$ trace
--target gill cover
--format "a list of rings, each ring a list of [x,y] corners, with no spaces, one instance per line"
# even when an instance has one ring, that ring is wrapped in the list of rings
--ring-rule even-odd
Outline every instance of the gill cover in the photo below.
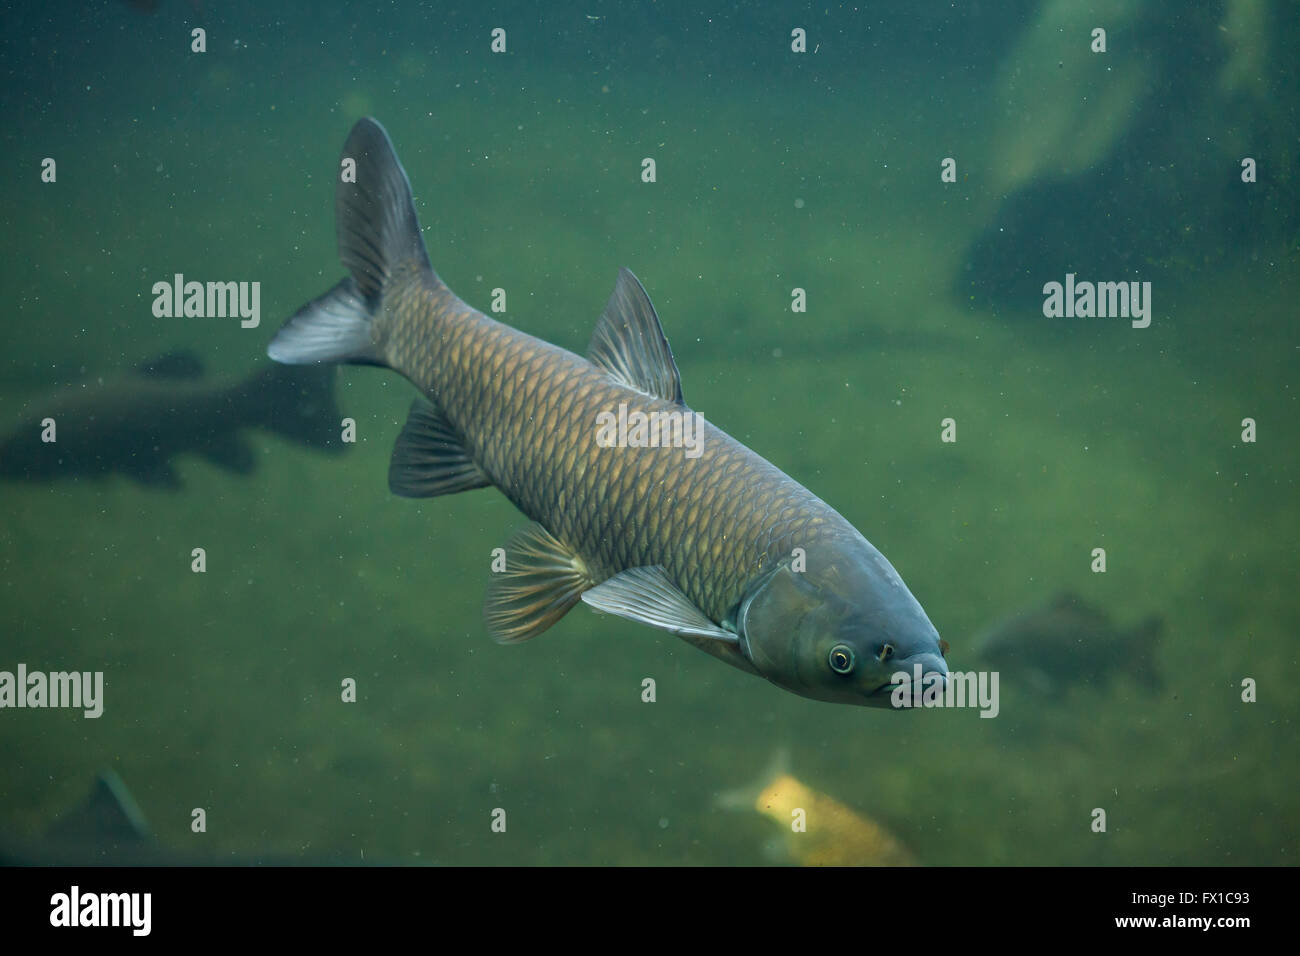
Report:
[[[816,612],[823,611],[827,599],[835,600],[813,584],[805,574],[793,571],[787,560],[758,580],[741,604],[736,623],[743,647],[750,660],[765,677],[784,686],[791,686],[791,678],[797,678],[808,663],[801,650],[807,648],[812,638]]]

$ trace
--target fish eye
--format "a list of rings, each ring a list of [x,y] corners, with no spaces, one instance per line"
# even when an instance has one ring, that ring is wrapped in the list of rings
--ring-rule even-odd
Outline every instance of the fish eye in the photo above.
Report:
[[[886,642],[881,648],[878,657],[881,662],[887,661],[894,656],[895,649],[891,643]]]
[[[848,674],[853,670],[855,662],[854,652],[848,645],[838,644],[831,649],[829,656],[829,665],[837,674]]]

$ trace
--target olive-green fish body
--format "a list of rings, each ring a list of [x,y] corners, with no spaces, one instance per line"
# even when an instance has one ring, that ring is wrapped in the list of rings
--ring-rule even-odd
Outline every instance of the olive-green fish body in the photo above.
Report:
[[[946,675],[933,626],[889,563],[838,513],[759,455],[703,420],[683,403],[677,367],[648,296],[630,271],[623,270],[584,358],[498,322],[464,304],[433,272],[423,248],[406,177],[382,128],[366,119],[355,126],[343,154],[356,161],[357,181],[338,186],[339,255],[353,275],[291,317],[268,351],[280,362],[346,361],[394,367],[422,392],[393,453],[389,486],[399,495],[426,497],[493,485],[535,523],[517,534],[506,550],[505,568],[491,579],[485,620],[495,639],[505,643],[526,640],[552,625],[577,602],[671,631],[723,660],[805,696],[879,705],[888,698],[889,674],[916,664]],[[659,431],[636,431],[636,423],[653,422]]]

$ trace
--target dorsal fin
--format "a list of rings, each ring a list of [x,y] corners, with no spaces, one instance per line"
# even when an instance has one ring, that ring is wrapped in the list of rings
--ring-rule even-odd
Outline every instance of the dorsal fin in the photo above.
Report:
[[[108,769],[97,776],[91,792],[84,802],[58,818],[49,830],[49,836],[67,839],[131,841],[149,837],[149,828],[141,811],[117,774]]]
[[[588,359],[623,384],[647,394],[684,405],[679,374],[672,352],[650,300],[637,278],[627,268],[621,268],[615,288],[594,331],[588,351]]]

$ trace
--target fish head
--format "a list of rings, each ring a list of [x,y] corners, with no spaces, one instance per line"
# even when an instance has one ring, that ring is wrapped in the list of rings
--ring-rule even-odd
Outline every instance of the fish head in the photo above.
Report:
[[[822,545],[808,552],[805,569],[787,560],[752,582],[739,606],[734,623],[748,661],[768,680],[801,696],[826,701],[890,708],[899,673],[914,679],[919,665],[922,682],[946,681],[948,673],[938,632],[892,566],[870,543],[861,538]]]

